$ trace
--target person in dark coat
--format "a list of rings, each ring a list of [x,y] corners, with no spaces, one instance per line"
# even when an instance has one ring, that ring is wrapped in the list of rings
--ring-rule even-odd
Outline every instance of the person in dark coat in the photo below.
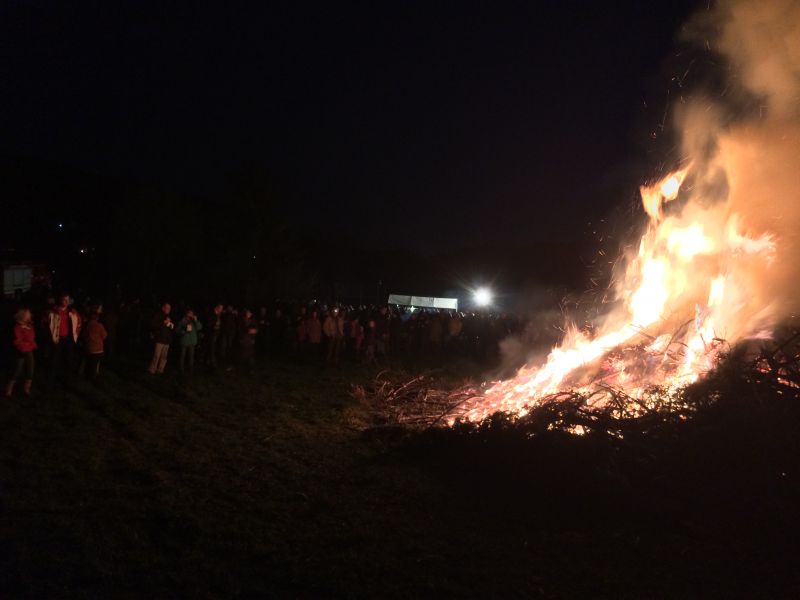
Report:
[[[170,303],[165,303],[154,317],[151,323],[151,334],[154,344],[154,353],[150,364],[147,370],[152,374],[163,374],[166,366],[170,346],[173,337],[174,325],[170,317],[171,307]]]
[[[221,315],[221,325],[220,334],[221,338],[219,358],[223,361],[230,361],[233,348],[237,333],[237,326],[238,316],[236,311],[232,306],[228,306]]]
[[[180,347],[180,359],[179,364],[181,375],[187,372],[192,373],[194,369],[194,360],[195,350],[199,342],[202,325],[197,319],[193,309],[187,309],[183,318],[178,324],[176,331],[180,339],[179,343]]]
[[[218,358],[220,354],[222,324],[223,304],[217,304],[213,309],[207,323],[206,329],[207,335],[206,352],[207,364],[214,370],[218,365]]]

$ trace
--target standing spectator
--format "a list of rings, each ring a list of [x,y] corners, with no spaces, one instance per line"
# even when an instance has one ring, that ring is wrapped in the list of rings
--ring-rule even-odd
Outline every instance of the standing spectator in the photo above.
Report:
[[[392,313],[389,323],[390,351],[394,354],[398,354],[403,348],[405,327],[399,313]]]
[[[152,359],[148,369],[149,373],[154,374],[163,374],[166,366],[169,350],[173,335],[174,325],[170,317],[171,306],[168,302],[162,305],[160,312],[155,315],[151,324],[151,333],[154,344],[154,351]]]
[[[363,358],[364,364],[371,364],[375,363],[375,357],[378,338],[376,323],[375,319],[369,319],[366,329],[363,335],[364,353]]]
[[[84,321],[84,316],[78,308],[78,307],[74,305],[72,299],[70,299],[70,305],[68,310],[68,314],[70,322],[70,329],[73,346],[77,344],[78,342]]]
[[[449,320],[447,324],[447,335],[446,346],[449,352],[454,352],[457,348],[462,330],[463,326],[461,317],[458,313],[454,313]]]
[[[300,306],[296,315],[294,325],[294,346],[293,350],[296,355],[303,355],[308,341],[306,310],[306,306]]]
[[[243,313],[243,317],[241,321],[239,337],[239,341],[240,357],[242,364],[246,366],[249,374],[253,373],[255,358],[255,351],[256,337],[258,333],[258,323],[249,309],[245,309]]]
[[[306,328],[308,337],[309,349],[309,354],[317,360],[321,356],[322,324],[319,319],[319,314],[317,310],[313,310],[310,317],[306,320]]]
[[[323,333],[325,334],[328,346],[327,349],[327,363],[338,364],[339,356],[344,338],[344,319],[340,314],[338,308],[334,307],[330,311],[323,324]]]
[[[411,313],[411,315],[407,323],[409,338],[409,351],[413,354],[418,354],[421,350],[420,338],[421,334],[421,330],[424,326],[421,316],[417,311]]]
[[[192,373],[194,369],[194,360],[195,350],[199,341],[199,333],[202,329],[202,324],[197,319],[195,314],[192,309],[187,309],[183,318],[178,324],[177,329],[177,333],[180,337],[180,356],[179,367],[182,374],[186,372],[188,358],[188,372]]]
[[[390,342],[389,314],[387,306],[381,306],[376,320],[376,331],[377,337],[376,350],[379,355],[385,356]]]
[[[223,361],[230,361],[232,351],[237,332],[237,324],[238,316],[234,307],[229,305],[221,315],[221,335],[220,358]]]
[[[82,334],[82,340],[85,354],[87,379],[93,380],[99,375],[100,365],[102,359],[104,355],[104,346],[108,336],[106,328],[100,321],[101,307],[93,307],[90,312],[87,323]]]
[[[40,350],[40,355],[43,355],[48,364],[52,362],[51,358],[53,349],[52,338],[50,328],[50,314],[55,309],[56,301],[52,296],[47,299],[47,307],[41,315],[36,323],[36,338],[45,342]]]
[[[280,307],[277,307],[269,324],[271,349],[270,350],[273,356],[283,356],[286,352],[288,340],[288,324],[287,319]]]
[[[15,315],[15,323],[13,333],[13,346],[15,358],[14,363],[14,371],[5,388],[5,398],[11,398],[16,381],[24,375],[23,391],[26,397],[30,395],[35,364],[34,351],[37,347],[35,339],[35,334],[30,310],[23,308],[17,311]]]
[[[361,322],[361,321],[357,314],[355,312],[351,313],[352,317],[349,323],[349,343],[352,356],[357,360],[361,353],[365,335],[365,329]]]
[[[492,327],[489,317],[486,313],[480,313],[478,323],[478,337],[476,347],[477,357],[482,360],[486,358],[491,347]]]
[[[436,355],[440,354],[443,345],[444,335],[444,326],[441,314],[437,312],[431,316],[429,323],[429,341],[432,352]]]
[[[81,320],[77,310],[72,310],[70,306],[70,298],[68,294],[63,294],[59,299],[59,303],[53,306],[48,315],[48,326],[51,344],[50,353],[50,376],[54,377],[59,370],[69,371],[73,361],[73,350],[80,331]]]
[[[267,354],[269,350],[271,342],[270,320],[268,314],[268,308],[265,306],[260,306],[257,321],[259,332],[256,341],[256,349],[259,355],[263,356]]]
[[[208,321],[208,325],[207,329],[209,330],[206,347],[207,357],[207,362],[210,367],[214,369],[217,367],[217,360],[221,338],[223,305],[218,303],[213,309]]]
[[[478,323],[476,313],[469,313],[464,316],[462,331],[463,331],[463,340],[462,345],[466,354],[475,354],[478,343]]]
[[[101,313],[101,323],[104,325],[107,335],[104,346],[104,356],[110,360],[117,349],[117,333],[119,321],[119,317],[116,309],[113,307],[104,307]]]

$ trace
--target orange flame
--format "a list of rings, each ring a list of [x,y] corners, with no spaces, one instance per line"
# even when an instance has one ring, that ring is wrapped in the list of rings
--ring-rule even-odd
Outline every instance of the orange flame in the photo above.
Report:
[[[775,241],[771,235],[752,237],[741,231],[739,216],[727,213],[724,204],[708,208],[691,207],[682,214],[666,216],[663,205],[676,199],[692,165],[640,189],[644,208],[650,219],[635,256],[630,259],[618,292],[624,308],[609,317],[594,338],[574,329],[559,346],[552,350],[543,366],[524,366],[512,379],[492,383],[484,393],[466,404],[459,418],[475,422],[499,411],[523,416],[550,395],[569,390],[592,394],[592,401],[601,405],[611,396],[595,393],[607,389],[617,389],[645,404],[648,392],[657,386],[671,393],[695,381],[714,366],[724,346],[721,337],[731,342],[748,337],[764,335],[758,320],[743,323],[738,311],[747,304],[746,277],[748,270],[742,263],[748,256],[757,258],[757,268],[768,268],[775,253]]]
[[[682,170],[672,173],[655,184],[651,186],[641,186],[640,191],[644,208],[648,215],[655,221],[660,221],[663,216],[663,205],[677,198],[680,189],[689,171],[690,165]]]

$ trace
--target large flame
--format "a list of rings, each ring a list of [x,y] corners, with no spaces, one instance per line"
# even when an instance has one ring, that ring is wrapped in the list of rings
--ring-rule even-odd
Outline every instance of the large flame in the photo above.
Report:
[[[590,335],[574,327],[541,366],[525,366],[511,379],[495,383],[462,406],[458,416],[476,422],[499,410],[521,416],[557,392],[576,390],[597,404],[628,396],[633,414],[648,402],[654,386],[669,393],[697,380],[714,367],[723,349],[743,340],[768,337],[779,321],[797,316],[800,306],[797,284],[800,277],[800,66],[800,0],[720,0],[694,17],[682,35],[724,56],[731,78],[719,97],[683,96],[674,114],[682,136],[683,167],[639,191],[648,220],[646,231],[630,257],[615,289],[619,307]]]
[[[568,390],[593,393],[593,402],[603,404],[616,390],[636,399],[638,407],[654,387],[674,391],[696,380],[713,367],[722,349],[728,344],[746,338],[763,337],[770,323],[767,315],[747,297],[752,270],[769,269],[776,250],[775,238],[766,232],[756,235],[743,228],[741,218],[724,203],[705,208],[698,202],[687,204],[682,212],[667,216],[663,205],[676,199],[692,167],[687,167],[641,189],[642,202],[650,221],[639,243],[637,253],[630,259],[618,291],[622,306],[593,336],[573,328],[562,343],[552,351],[544,365],[523,367],[514,378],[495,383],[471,403],[461,417],[471,421],[478,421],[497,411],[523,415],[553,393]]]

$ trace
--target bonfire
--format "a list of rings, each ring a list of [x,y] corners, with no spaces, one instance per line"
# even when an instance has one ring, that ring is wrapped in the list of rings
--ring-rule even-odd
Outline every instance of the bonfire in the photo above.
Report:
[[[645,412],[657,396],[674,394],[712,370],[726,348],[743,339],[768,339],[771,329],[757,307],[748,304],[746,276],[754,270],[769,269],[776,256],[776,241],[770,233],[755,234],[742,230],[739,215],[713,207],[702,211],[684,209],[685,215],[665,216],[665,204],[676,200],[692,167],[686,167],[641,190],[643,205],[650,221],[625,271],[617,293],[624,304],[592,336],[572,326],[565,340],[551,352],[544,365],[524,366],[513,378],[490,385],[485,391],[461,404],[459,413],[447,416],[451,424],[458,418],[479,422],[497,411],[521,416],[560,392],[576,393],[586,398],[589,405],[601,410],[621,396],[629,400],[624,409],[634,415]]]
[[[685,95],[674,113],[683,144],[676,169],[639,188],[645,223],[641,237],[622,251],[610,290],[615,309],[590,328],[567,327],[567,334],[542,364],[526,364],[512,378],[444,393],[419,378],[399,385],[377,384],[375,392],[396,421],[452,424],[479,423],[497,413],[519,419],[546,406],[579,404],[584,414],[614,414],[619,418],[638,418],[667,405],[678,411],[686,388],[707,378],[733,349],[752,372],[773,372],[776,383],[796,392],[796,380],[788,375],[796,355],[763,350],[766,341],[775,341],[775,331],[793,320],[800,306],[797,283],[800,278],[800,101],[800,25],[795,17],[796,2],[721,2],[715,14],[723,26],[707,30],[703,16],[695,23],[694,35],[729,65],[733,76],[719,96]],[[725,102],[736,94],[741,102]]]

